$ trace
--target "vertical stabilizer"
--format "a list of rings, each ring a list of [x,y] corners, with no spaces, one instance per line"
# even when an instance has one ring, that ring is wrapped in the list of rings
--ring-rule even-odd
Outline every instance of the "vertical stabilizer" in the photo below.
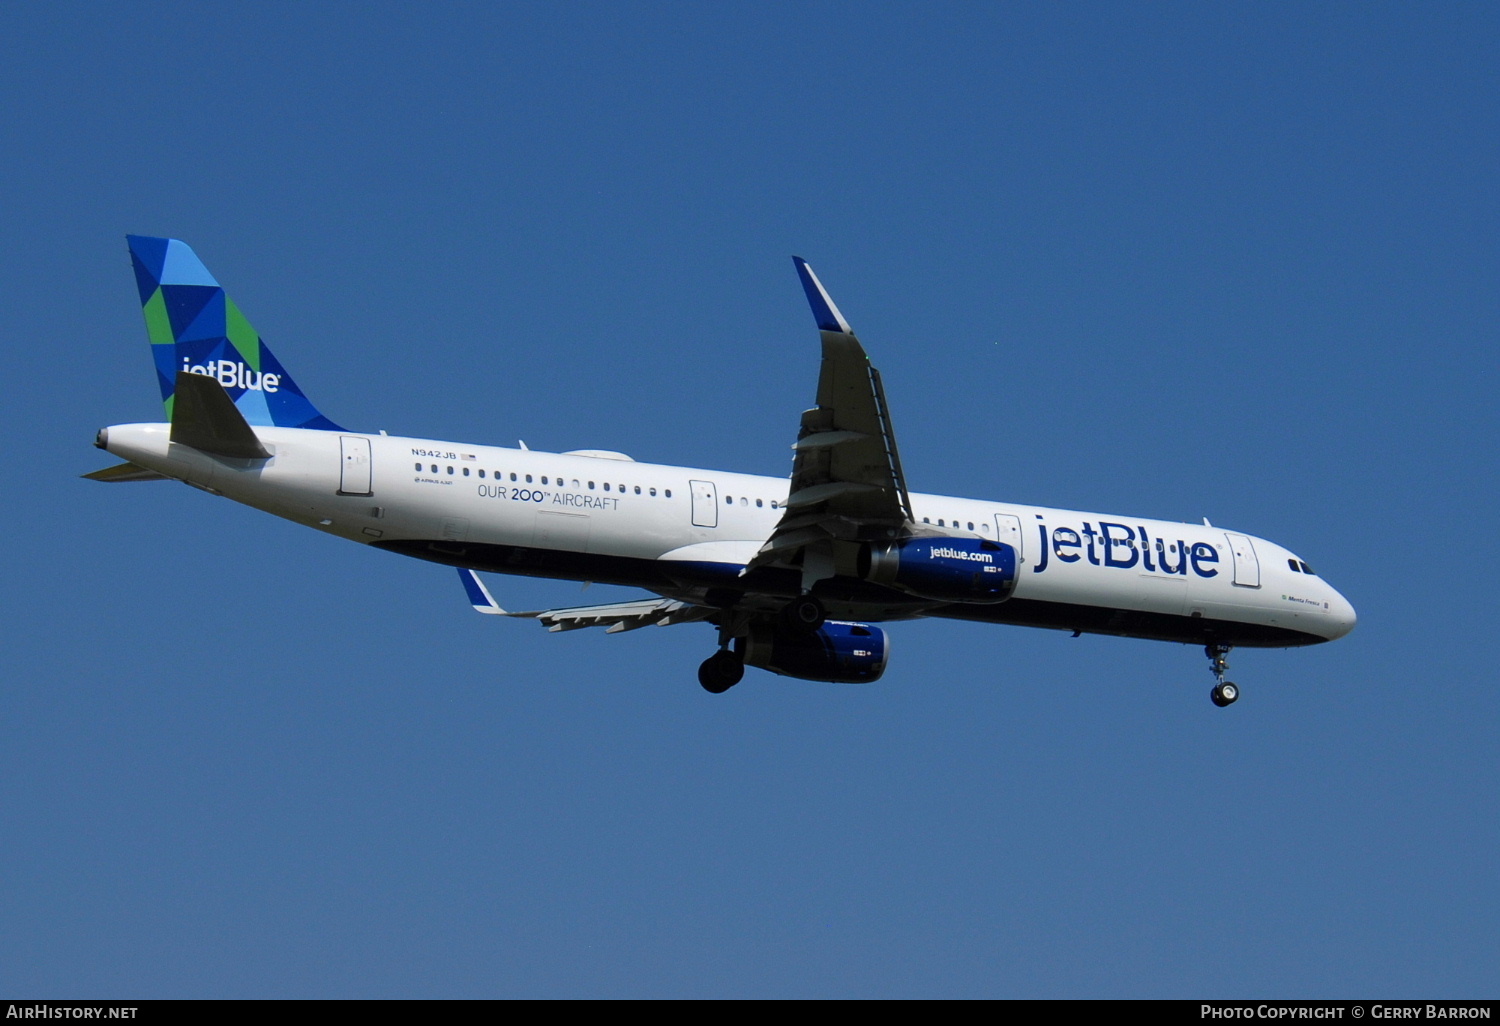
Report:
[[[344,430],[323,416],[311,403],[188,245],[177,239],[127,236],[131,256],[168,420],[172,420],[179,372],[214,377],[249,425]]]

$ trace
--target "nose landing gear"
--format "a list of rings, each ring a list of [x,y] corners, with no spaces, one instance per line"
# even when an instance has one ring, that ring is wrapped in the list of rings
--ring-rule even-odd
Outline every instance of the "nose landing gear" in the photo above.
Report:
[[[1205,651],[1211,663],[1211,669],[1216,681],[1210,696],[1213,703],[1219,707],[1225,707],[1235,702],[1239,696],[1237,685],[1223,679],[1228,665],[1227,656],[1232,646],[1214,643],[1206,646]]]
[[[1232,682],[1225,682],[1215,686],[1211,691],[1211,699],[1218,707],[1225,707],[1236,701],[1238,697],[1237,685]]]

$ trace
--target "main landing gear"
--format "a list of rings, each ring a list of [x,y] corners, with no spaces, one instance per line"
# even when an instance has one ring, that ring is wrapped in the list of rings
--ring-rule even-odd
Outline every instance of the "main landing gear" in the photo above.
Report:
[[[1206,646],[1205,651],[1211,663],[1211,670],[1217,682],[1211,691],[1211,700],[1217,707],[1225,707],[1235,702],[1239,696],[1237,685],[1223,679],[1228,665],[1227,656],[1232,646],[1214,643]]]
[[[713,694],[722,694],[741,681],[745,670],[744,655],[730,647],[736,636],[743,637],[748,617],[743,613],[736,615],[726,613],[720,624],[719,650],[701,664],[698,673],[699,682],[705,690]],[[821,600],[810,594],[803,594],[787,603],[778,614],[778,630],[797,636],[813,635],[826,623],[827,612]]]
[[[726,648],[718,651],[701,664],[698,673],[700,683],[705,690],[713,694],[721,694],[741,681],[744,674],[743,658]]]

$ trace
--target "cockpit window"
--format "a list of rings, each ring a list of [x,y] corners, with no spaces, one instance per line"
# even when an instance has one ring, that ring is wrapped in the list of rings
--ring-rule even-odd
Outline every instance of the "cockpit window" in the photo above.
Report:
[[[1315,572],[1307,563],[1299,561],[1300,568],[1303,573],[1316,576]]]
[[[1289,558],[1287,561],[1290,569],[1294,572],[1301,572],[1297,559]]]

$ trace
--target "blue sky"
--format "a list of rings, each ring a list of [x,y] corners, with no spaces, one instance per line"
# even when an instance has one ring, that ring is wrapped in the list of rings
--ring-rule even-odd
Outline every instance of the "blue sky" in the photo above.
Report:
[[[1500,971],[1494,627],[1496,386],[1500,16],[1491,4],[761,4],[13,5],[0,12],[0,171],[11,372],[1,413],[10,496],[0,805],[0,991],[19,996],[1494,996]],[[563,636],[471,615],[451,571],[342,543],[177,485],[97,486],[96,428],[161,415],[123,237],[128,232],[188,239],[324,413],[350,427],[546,449],[614,447],[645,460],[782,475],[817,373],[817,340],[788,256],[809,258],[883,371],[914,489],[1226,525],[1292,546],[1352,600],[1362,620],[1348,639],[1312,649],[1236,651],[1239,704],[1212,708],[1206,660],[1192,647],[943,622],[896,625],[892,667],[877,686],[835,688],[755,672],[725,697],[706,696],[693,673],[714,642],[706,627]],[[579,585],[493,578],[503,604],[577,603]]]

